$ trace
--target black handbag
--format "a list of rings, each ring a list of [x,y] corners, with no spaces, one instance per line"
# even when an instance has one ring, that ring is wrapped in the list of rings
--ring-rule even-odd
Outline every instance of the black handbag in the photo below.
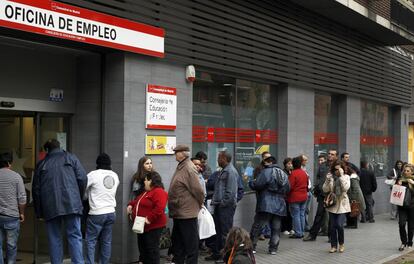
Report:
[[[336,202],[336,194],[333,192],[328,193],[326,196],[325,196],[323,201],[323,205],[325,208],[329,208],[335,206]]]
[[[411,200],[412,196],[411,195],[411,191],[408,185],[406,188],[403,204],[403,206],[411,206]]]
[[[168,228],[163,228],[161,232],[161,234],[159,244],[160,249],[169,249],[171,247],[172,243],[170,229]]]

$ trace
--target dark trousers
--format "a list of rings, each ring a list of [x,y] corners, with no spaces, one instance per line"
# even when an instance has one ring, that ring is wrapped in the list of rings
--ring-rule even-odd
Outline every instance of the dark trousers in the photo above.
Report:
[[[339,242],[340,245],[344,244],[344,228],[343,226],[346,218],[346,214],[339,214],[329,213],[330,235],[331,247],[337,247]]]
[[[280,234],[281,216],[264,212],[257,212],[254,218],[254,222],[251,229],[250,236],[254,248],[256,248],[257,242],[262,229],[266,224],[271,226],[271,236],[269,242],[269,251],[277,251],[279,244],[280,238]]]
[[[192,218],[190,219],[173,219],[172,242],[172,246],[173,262],[177,264],[183,264],[184,262],[188,264],[197,264],[198,262],[199,237],[198,232],[198,222],[197,218]]]
[[[365,212],[361,212],[361,216],[362,216],[361,220],[363,221],[367,221],[374,220],[373,211],[374,199],[373,201],[372,193],[370,194],[364,194],[364,197],[366,208]]]
[[[317,210],[316,213],[313,224],[310,230],[309,234],[312,238],[316,238],[319,232],[319,231],[325,220],[325,213],[326,211],[323,205],[323,200],[322,198],[318,198]]]
[[[288,204],[286,202],[287,214],[287,215],[282,217],[281,222],[281,232],[287,231],[291,231],[293,227],[292,224],[292,217],[291,217]]]
[[[414,224],[414,212],[413,208],[398,206],[399,224],[399,231],[400,235],[401,243],[408,246],[412,246],[413,244]],[[408,235],[406,231],[406,224],[407,222],[408,233]]]
[[[213,248],[213,255],[218,256],[220,256],[220,251],[224,248],[225,240],[229,231],[233,226],[233,219],[236,207],[237,206],[223,207],[216,206],[213,217],[214,217],[215,226],[216,230],[216,241],[215,248]]]
[[[162,228],[158,228],[158,229],[151,230],[137,235],[138,239],[138,244],[140,255],[140,261],[141,261],[145,264],[159,264],[160,262],[160,253],[159,244]]]

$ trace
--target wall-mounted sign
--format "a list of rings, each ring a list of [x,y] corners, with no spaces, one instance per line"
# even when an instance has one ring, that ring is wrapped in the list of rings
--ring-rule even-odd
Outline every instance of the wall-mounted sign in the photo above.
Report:
[[[51,89],[50,91],[49,100],[52,101],[59,102],[63,102],[63,90],[59,89]]]
[[[174,136],[166,136],[146,135],[145,150],[145,154],[148,155],[157,155],[174,154],[173,150],[176,146],[176,137]]]
[[[148,84],[146,94],[146,128],[151,129],[174,130],[176,129],[177,103],[176,88],[167,87],[163,86]]]
[[[57,2],[46,0],[0,0],[0,26],[65,39],[113,48],[158,57],[164,57],[164,39],[165,31],[162,29],[93,11]]]

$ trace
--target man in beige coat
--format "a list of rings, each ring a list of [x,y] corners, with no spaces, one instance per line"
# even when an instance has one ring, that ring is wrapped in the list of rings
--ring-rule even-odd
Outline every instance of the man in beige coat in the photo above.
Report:
[[[170,217],[173,218],[172,245],[173,262],[177,264],[183,264],[185,262],[189,264],[198,263],[198,248],[199,244],[198,229],[198,224],[197,217],[204,201],[204,192],[199,182],[198,173],[194,165],[189,158],[190,154],[190,150],[188,146],[184,145],[178,145],[174,150],[176,159],[178,163],[176,170],[171,181],[168,195],[169,199],[168,205]]]

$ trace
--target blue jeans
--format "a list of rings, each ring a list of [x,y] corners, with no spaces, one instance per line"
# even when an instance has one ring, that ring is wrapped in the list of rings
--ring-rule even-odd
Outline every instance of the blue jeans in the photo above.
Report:
[[[3,264],[3,254],[2,250],[3,246],[3,240],[6,239],[7,246],[6,249],[6,259],[8,264],[12,264],[16,263],[17,248],[18,236],[19,236],[20,224],[19,218],[10,217],[6,216],[0,216],[0,264]]]
[[[330,233],[331,247],[333,247],[337,248],[339,242],[339,246],[344,244],[344,230],[343,226],[346,219],[346,215],[345,213],[339,214],[335,214],[330,212],[329,215]]]
[[[116,218],[115,213],[108,213],[110,214],[96,215],[88,215],[87,222],[86,236],[87,254],[86,263],[91,264],[95,263],[94,256],[95,258],[95,248],[98,238],[99,240],[100,248],[99,257],[100,261],[98,262],[104,264],[109,263],[111,255],[112,228]]]
[[[84,262],[82,250],[81,218],[80,215],[71,214],[71,215],[58,216],[50,220],[46,221],[46,226],[48,237],[48,242],[50,258],[52,264],[61,264],[63,261],[63,254],[62,237],[61,228],[63,221],[65,224],[65,229],[68,241],[68,244],[71,257],[71,263],[78,264],[83,264]]]
[[[289,206],[290,212],[292,217],[293,227],[296,236],[299,237],[303,237],[304,233],[305,225],[305,217],[306,205],[306,201],[302,201],[304,202],[290,203]]]

